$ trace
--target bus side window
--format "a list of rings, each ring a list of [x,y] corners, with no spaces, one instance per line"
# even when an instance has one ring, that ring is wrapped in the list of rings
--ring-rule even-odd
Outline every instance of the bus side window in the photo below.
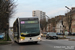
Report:
[[[18,34],[17,23],[15,23],[14,26],[14,38],[17,38]]]
[[[19,39],[19,26],[17,21],[17,39]]]

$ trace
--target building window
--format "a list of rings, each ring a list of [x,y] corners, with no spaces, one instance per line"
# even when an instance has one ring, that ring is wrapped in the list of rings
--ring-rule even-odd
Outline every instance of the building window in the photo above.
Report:
[[[42,14],[42,11],[40,11],[40,14]]]
[[[74,14],[73,19],[75,19],[75,15]]]
[[[32,15],[35,16],[35,14]]]
[[[75,25],[75,21],[74,22],[73,20],[72,25]]]
[[[34,10],[34,12],[35,12],[35,11]]]
[[[74,29],[73,27],[72,32],[75,33],[75,28]]]

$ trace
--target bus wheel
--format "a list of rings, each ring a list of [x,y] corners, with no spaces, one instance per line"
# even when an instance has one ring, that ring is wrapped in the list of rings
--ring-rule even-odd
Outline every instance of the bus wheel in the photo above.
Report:
[[[14,41],[15,43],[17,42],[15,41]]]
[[[36,44],[39,42],[36,42],[38,41],[34,42]]]
[[[18,43],[16,41],[13,42]]]

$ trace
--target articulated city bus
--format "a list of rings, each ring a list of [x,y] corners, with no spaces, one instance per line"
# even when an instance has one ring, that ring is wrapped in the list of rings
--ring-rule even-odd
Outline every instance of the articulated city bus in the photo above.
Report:
[[[28,42],[33,42],[38,43],[36,42],[41,41],[40,28],[40,23],[38,18],[30,17],[32,18],[17,18],[13,25],[13,31],[14,35],[13,33],[14,37],[14,41],[19,42],[17,43]]]

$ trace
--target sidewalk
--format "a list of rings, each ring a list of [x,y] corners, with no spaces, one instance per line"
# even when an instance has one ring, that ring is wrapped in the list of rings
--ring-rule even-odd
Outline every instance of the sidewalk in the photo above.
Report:
[[[74,36],[72,35],[64,35],[64,37],[65,36],[75,37],[75,34]],[[58,36],[63,37],[63,36],[63,35],[62,35],[58,35]]]
[[[75,36],[71,36],[65,35],[64,36],[70,40],[68,41],[75,41]],[[63,37],[63,35],[58,35],[59,37]]]
[[[12,42],[14,42],[13,33],[10,29],[9,31],[9,36]]]

